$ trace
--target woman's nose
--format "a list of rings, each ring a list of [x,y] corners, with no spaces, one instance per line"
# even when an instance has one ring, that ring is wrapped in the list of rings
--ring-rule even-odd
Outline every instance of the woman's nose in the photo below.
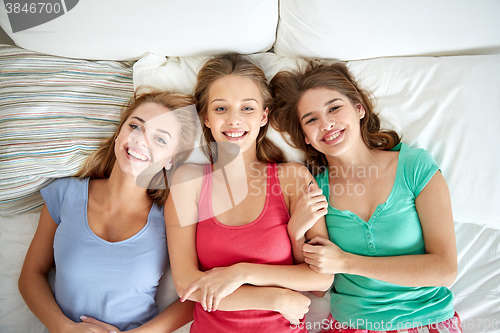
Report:
[[[241,125],[242,121],[241,117],[239,112],[235,111],[234,113],[233,111],[229,113],[227,118],[226,121],[227,124],[232,126],[236,126]]]
[[[132,134],[133,136],[133,142],[140,147],[142,147],[146,148],[149,146],[147,137],[145,132],[138,132]]]
[[[330,119],[327,117],[323,117],[321,121],[322,121],[321,126],[321,130],[324,131],[328,131],[334,128],[336,124],[336,123],[334,120]]]

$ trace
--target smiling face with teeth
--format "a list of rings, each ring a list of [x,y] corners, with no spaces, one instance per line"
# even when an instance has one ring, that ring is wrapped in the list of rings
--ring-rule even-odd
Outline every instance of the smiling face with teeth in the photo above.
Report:
[[[180,124],[173,112],[168,108],[157,103],[147,102],[137,107],[123,124],[115,142],[115,151],[116,161],[123,172],[136,177],[153,162],[162,160],[166,160],[165,167],[169,168],[169,161],[175,153],[179,138]]]
[[[365,112],[361,104],[354,105],[346,96],[334,90],[321,87],[307,90],[302,96],[297,105],[298,115],[305,138],[305,142],[326,155],[335,156],[341,155],[355,145],[364,144],[361,136],[360,127],[360,119],[364,118]]]
[[[263,108],[263,97],[256,83],[251,80],[251,79],[236,75],[227,75],[213,82],[209,90],[208,97],[209,102],[205,119],[205,126],[209,128],[216,142],[231,142],[239,145],[242,152],[256,149],[256,140],[261,127],[267,123],[267,119],[268,110]]]

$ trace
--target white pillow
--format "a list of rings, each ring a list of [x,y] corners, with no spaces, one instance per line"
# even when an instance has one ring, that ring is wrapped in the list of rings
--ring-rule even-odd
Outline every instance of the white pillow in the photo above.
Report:
[[[185,57],[181,58],[177,57],[167,57],[152,53],[149,53],[148,55],[138,60],[133,67],[133,77],[134,91],[141,86],[150,86],[158,89],[173,90],[177,90],[186,94],[194,94],[194,89],[196,81],[196,77],[199,70],[210,57]]]
[[[495,0],[460,1],[454,0],[423,0],[419,1],[365,0],[348,1],[340,0],[280,0],[280,17],[275,48],[276,53],[283,56],[301,56],[315,58],[332,58],[342,60],[354,60],[390,56],[479,54],[500,53],[500,2]]]
[[[190,56],[215,54],[230,51],[245,53],[253,53],[270,49],[274,43],[278,18],[278,1],[262,0],[182,0],[157,0],[145,2],[139,2],[135,0],[87,0],[79,2],[64,14],[50,21],[23,31],[12,32],[5,6],[0,5],[0,24],[9,36],[18,46],[43,53],[67,57],[100,60],[134,60],[143,56],[149,51],[162,55],[177,56]]]

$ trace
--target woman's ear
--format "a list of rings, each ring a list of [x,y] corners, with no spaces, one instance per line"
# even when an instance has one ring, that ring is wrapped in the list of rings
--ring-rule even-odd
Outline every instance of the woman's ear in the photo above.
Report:
[[[310,142],[307,136],[305,135],[304,134],[304,139],[306,144],[310,144]]]
[[[208,128],[210,128],[209,122],[207,117],[205,117],[204,122],[205,126]]]
[[[169,162],[165,165],[165,169],[168,170],[170,170],[172,168],[173,164],[173,158],[170,158]]]
[[[261,121],[261,127],[265,126],[267,124],[268,120],[268,115],[269,109],[267,106],[266,108],[263,112],[263,115]]]
[[[173,165],[173,157],[171,157],[169,161],[170,162],[165,163],[165,159],[162,159],[161,162],[162,168],[164,168],[166,170],[170,170]]]
[[[362,104],[361,103],[357,103],[356,106],[357,109],[359,114],[359,118],[360,120],[364,118],[366,113],[366,112]]]

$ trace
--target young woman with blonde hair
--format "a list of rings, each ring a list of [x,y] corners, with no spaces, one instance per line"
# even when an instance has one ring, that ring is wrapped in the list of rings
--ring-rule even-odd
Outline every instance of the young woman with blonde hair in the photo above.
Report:
[[[90,157],[76,177],[58,179],[41,191],[44,201],[38,227],[28,251],[19,281],[19,289],[29,308],[51,332],[93,332],[97,333],[124,330],[151,332],[173,331],[192,319],[192,304],[175,302],[157,316],[157,307],[154,299],[159,280],[168,261],[163,208],[168,194],[168,181],[165,177],[186,159],[193,147],[197,128],[197,116],[194,110],[192,97],[175,93],[154,91],[135,95],[125,109],[116,132]],[[151,166],[157,167],[156,174],[146,186],[138,186],[138,178]],[[55,263],[56,268],[54,294],[47,279],[48,272]]]
[[[199,72],[195,96],[211,163],[203,166],[182,166],[174,177],[171,195],[166,204],[167,233],[173,277],[179,297],[197,302],[191,332],[305,332],[304,325],[299,323],[308,309],[310,299],[295,291],[328,290],[334,277],[316,273],[304,263],[301,249],[306,237],[327,234],[322,218],[326,204],[315,184],[308,186],[314,180],[306,168],[297,163],[283,163],[283,153],[266,136],[270,98],[269,88],[263,71],[247,57],[235,54],[227,54],[208,60]]]

